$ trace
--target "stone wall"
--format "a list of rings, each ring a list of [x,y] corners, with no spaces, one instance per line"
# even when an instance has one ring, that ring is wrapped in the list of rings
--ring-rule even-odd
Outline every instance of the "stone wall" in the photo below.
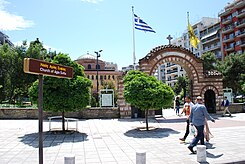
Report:
[[[232,103],[229,107],[229,109],[231,113],[235,113],[244,112],[243,107],[243,103]]]
[[[115,107],[116,108],[87,108],[83,110],[74,112],[67,112],[65,113],[65,117],[69,117],[82,119],[97,118],[119,118],[120,116],[119,109]],[[37,119],[38,117],[38,109],[22,108],[0,108],[0,119]],[[54,112],[44,111],[43,113],[44,119],[46,119],[51,116],[60,116],[61,114],[61,112]]]

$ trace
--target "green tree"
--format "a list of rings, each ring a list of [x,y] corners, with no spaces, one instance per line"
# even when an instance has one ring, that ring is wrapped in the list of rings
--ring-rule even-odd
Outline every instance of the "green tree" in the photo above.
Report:
[[[126,101],[132,105],[137,107],[145,111],[146,125],[146,129],[149,130],[148,125],[148,110],[153,110],[161,108],[166,105],[168,105],[172,102],[174,94],[173,90],[168,86],[155,78],[154,76],[150,76],[142,72],[138,71],[129,71],[123,80],[124,84],[124,97]]]
[[[58,112],[62,112],[62,130],[65,131],[65,123],[64,119],[65,115],[65,112],[72,111],[80,110],[89,105],[90,97],[90,89],[92,84],[90,80],[86,78],[84,72],[84,68],[80,65],[73,61],[66,54],[58,53],[54,58],[53,63],[69,66],[73,67],[74,74],[72,79],[67,79],[50,77],[44,76],[43,93],[43,106],[44,110]],[[37,80],[29,90],[30,97],[37,102],[38,96],[37,98],[38,92],[38,83]]]
[[[245,53],[244,53],[240,55],[236,54],[231,54],[225,57],[225,60],[218,65],[219,72],[220,71],[223,75],[224,88],[225,87],[227,87],[232,88],[235,94],[238,94],[242,92],[242,83],[244,82],[245,78],[244,79],[245,69]]]
[[[201,58],[203,61],[203,66],[204,72],[207,71],[212,70],[216,70],[217,68],[218,60],[214,53],[212,52],[208,52],[204,54],[201,56]]]
[[[183,95],[181,96],[186,97],[186,93],[188,93],[190,89],[190,84],[188,78],[183,76],[179,76],[177,79],[177,82],[175,84],[173,89],[176,95],[179,95],[182,91],[183,93]]]
[[[23,41],[22,45],[21,46],[11,47],[9,45],[5,44],[2,46],[0,46],[0,83],[3,87],[0,90],[0,100],[6,100],[9,102],[16,102],[16,99],[17,100],[21,101],[23,97],[27,97],[28,95],[28,89],[33,82],[37,79],[37,77],[33,75],[24,73],[23,70],[23,61],[25,57],[31,56],[29,52],[29,55],[26,51],[31,52],[30,48],[37,49],[35,50],[39,52],[42,47],[42,45],[39,41],[38,45],[36,42],[37,47],[33,46],[34,41],[30,43],[31,46],[27,49],[26,41]],[[37,55],[36,57],[41,57]]]

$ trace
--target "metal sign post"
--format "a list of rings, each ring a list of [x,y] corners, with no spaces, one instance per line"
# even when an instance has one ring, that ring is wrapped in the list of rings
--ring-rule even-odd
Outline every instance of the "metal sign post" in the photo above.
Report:
[[[43,75],[39,75],[39,81],[38,88],[39,86],[38,97],[38,114],[39,126],[38,130],[39,128],[39,136],[38,134],[39,138],[39,164],[43,164]]]
[[[66,78],[70,79],[73,78],[73,68],[71,67],[61,65],[47,62],[40,60],[29,58],[25,58],[24,61],[24,72],[27,73],[31,74],[35,74],[39,76],[38,93],[38,115],[39,125],[38,129],[39,133],[39,164],[43,164],[43,75],[54,77],[62,78]]]

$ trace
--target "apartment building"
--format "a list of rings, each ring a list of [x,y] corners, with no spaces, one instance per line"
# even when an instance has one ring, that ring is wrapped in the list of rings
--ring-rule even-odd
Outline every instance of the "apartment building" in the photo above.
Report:
[[[212,24],[209,26],[200,30],[200,39],[202,46],[201,54],[203,54],[209,52],[213,52],[217,58],[221,60],[223,56],[223,53],[221,49],[221,31],[220,22],[218,22],[213,24]]]
[[[220,42],[218,44],[216,38],[214,39],[212,38],[213,36],[214,35],[218,37],[218,33],[220,30],[215,33],[214,31],[219,29],[219,20],[220,19],[216,18],[203,17],[200,21],[196,23],[192,26],[196,36],[202,41],[200,38],[205,38],[202,40],[206,42],[203,45],[202,42],[198,45],[197,49],[190,45],[189,40],[188,30],[187,27],[184,33],[183,33],[181,37],[174,39],[171,43],[172,45],[181,46],[187,49],[188,49],[195,54],[195,56],[200,58],[203,53],[208,51],[208,49],[210,50],[212,49],[217,55],[217,56],[221,57]],[[161,80],[170,86],[173,87],[177,81],[178,76],[185,76],[186,74],[185,70],[180,66],[173,63],[165,63],[159,67],[156,75],[154,76],[157,76],[159,80]]]
[[[14,45],[9,39],[8,35],[7,35],[0,31],[0,45],[2,45],[6,43],[10,46],[14,46]]]
[[[223,51],[225,57],[226,56],[232,53],[239,54],[240,54],[244,53],[245,47],[245,1],[243,0],[234,0],[234,1],[226,6],[219,14],[220,20],[221,18],[221,24],[220,22],[221,28],[222,47]]]

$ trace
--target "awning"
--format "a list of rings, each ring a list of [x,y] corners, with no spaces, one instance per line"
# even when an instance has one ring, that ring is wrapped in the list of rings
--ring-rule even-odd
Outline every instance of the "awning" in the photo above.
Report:
[[[216,34],[217,34],[218,30],[215,31],[210,33],[202,37],[201,40],[205,39]]]

